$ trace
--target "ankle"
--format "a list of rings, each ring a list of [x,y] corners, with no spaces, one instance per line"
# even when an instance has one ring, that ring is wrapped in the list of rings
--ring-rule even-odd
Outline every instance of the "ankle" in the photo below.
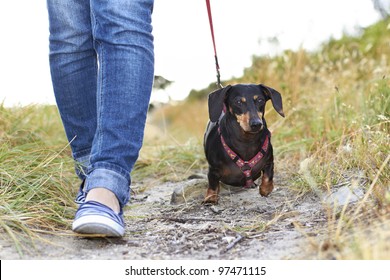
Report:
[[[107,189],[100,187],[96,188],[94,188],[89,191],[86,197],[86,201],[96,201],[105,205],[111,208],[114,212],[119,213],[120,211],[120,205],[118,200],[115,194],[111,191]]]

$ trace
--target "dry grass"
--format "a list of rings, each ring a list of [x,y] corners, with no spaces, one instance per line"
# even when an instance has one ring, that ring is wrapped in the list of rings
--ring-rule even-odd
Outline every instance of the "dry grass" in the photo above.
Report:
[[[0,219],[0,232],[5,232],[13,239],[17,249],[21,253],[31,245],[39,232],[46,232],[51,233],[69,228],[69,220],[72,216],[71,208],[73,195],[71,186],[74,182],[68,150],[65,139],[57,135],[64,135],[54,107],[29,106],[31,107],[6,109],[0,106]]]

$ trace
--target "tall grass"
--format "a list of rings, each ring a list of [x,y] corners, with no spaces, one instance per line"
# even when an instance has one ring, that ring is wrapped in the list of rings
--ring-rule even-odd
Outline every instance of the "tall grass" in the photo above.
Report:
[[[7,109],[1,106],[0,111],[0,232],[5,232],[14,242],[20,254],[25,249],[30,248],[38,232],[54,233],[60,230],[66,230],[69,226],[69,220],[72,216],[72,204],[74,189],[74,179],[69,152],[58,116],[54,107],[40,106]]]

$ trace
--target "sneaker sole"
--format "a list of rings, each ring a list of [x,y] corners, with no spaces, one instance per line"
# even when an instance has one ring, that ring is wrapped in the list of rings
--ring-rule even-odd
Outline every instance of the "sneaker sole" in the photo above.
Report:
[[[103,235],[109,237],[121,237],[124,235],[125,229],[109,218],[103,216],[97,215],[88,215],[79,218],[73,222],[72,226],[72,230],[75,232],[85,234],[94,234]]]

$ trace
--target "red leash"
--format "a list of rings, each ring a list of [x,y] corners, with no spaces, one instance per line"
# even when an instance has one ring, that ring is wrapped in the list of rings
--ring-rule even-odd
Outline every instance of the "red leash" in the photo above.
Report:
[[[207,8],[209,21],[211,33],[213,43],[215,62],[216,66],[217,78],[217,84],[220,88],[224,88],[223,87],[220,81],[220,68],[219,66],[217,54],[216,47],[214,32],[212,17],[211,9],[210,4],[210,0],[206,0],[206,4]]]

